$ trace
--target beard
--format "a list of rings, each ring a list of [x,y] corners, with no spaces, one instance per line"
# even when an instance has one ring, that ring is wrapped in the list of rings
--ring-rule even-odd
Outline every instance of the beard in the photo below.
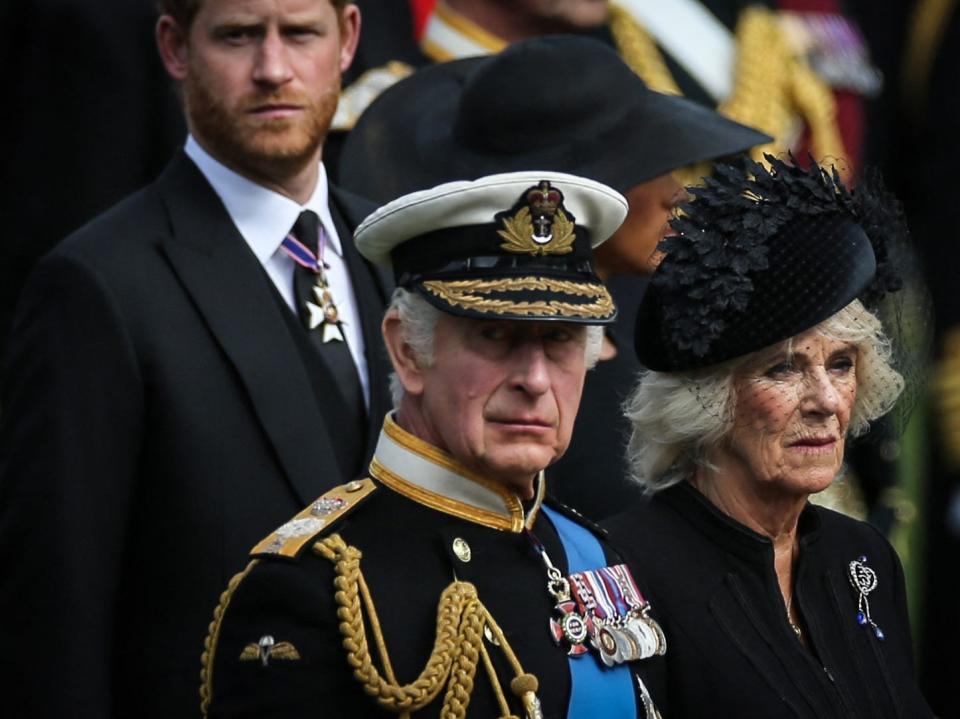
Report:
[[[191,74],[183,81],[183,94],[186,111],[194,132],[208,145],[211,153],[225,164],[255,176],[279,177],[292,175],[302,170],[308,163],[318,161],[337,106],[340,88],[340,74],[316,97],[283,90],[254,91],[243,96],[232,107],[216,95],[199,74]],[[265,104],[287,104],[301,106],[304,110],[291,118],[260,118],[250,113],[252,109]]]

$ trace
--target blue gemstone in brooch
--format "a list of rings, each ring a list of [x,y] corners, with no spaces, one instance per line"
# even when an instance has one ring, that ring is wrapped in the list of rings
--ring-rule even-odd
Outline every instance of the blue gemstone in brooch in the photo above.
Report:
[[[869,626],[878,640],[883,641],[886,637],[881,628],[874,622],[871,616],[868,596],[877,586],[878,582],[876,574],[873,569],[867,566],[867,556],[860,556],[857,560],[851,561],[848,566],[848,578],[853,588],[858,594],[858,610],[856,616],[857,623],[862,626]]]

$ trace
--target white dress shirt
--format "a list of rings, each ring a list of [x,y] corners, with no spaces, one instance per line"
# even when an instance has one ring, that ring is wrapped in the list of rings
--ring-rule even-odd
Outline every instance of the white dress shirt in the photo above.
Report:
[[[329,267],[326,278],[339,313],[350,352],[357,369],[362,388],[365,404],[369,409],[369,381],[359,312],[341,243],[329,209],[328,200],[328,181],[324,166],[320,162],[318,181],[311,197],[302,205],[287,197],[255,183],[225,166],[202,148],[192,136],[188,136],[184,152],[194,162],[218,195],[239,232],[262,265],[289,307],[296,315],[296,304],[293,279],[295,263],[280,247],[302,210],[313,210],[318,216],[328,238],[322,259]]]

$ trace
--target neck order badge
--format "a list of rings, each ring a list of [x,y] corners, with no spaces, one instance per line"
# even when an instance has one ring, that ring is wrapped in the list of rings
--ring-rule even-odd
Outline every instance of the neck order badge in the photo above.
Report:
[[[327,281],[325,270],[329,268],[323,261],[323,254],[326,243],[326,234],[316,214],[309,210],[304,210],[299,216],[291,231],[284,239],[281,246],[285,253],[299,266],[308,270],[315,275],[310,292],[304,293],[300,290],[300,272],[295,273],[295,284],[297,299],[304,302],[305,315],[298,311],[310,331],[322,326],[322,340],[324,344],[332,341],[343,342],[342,322]],[[305,293],[309,299],[302,299]]]

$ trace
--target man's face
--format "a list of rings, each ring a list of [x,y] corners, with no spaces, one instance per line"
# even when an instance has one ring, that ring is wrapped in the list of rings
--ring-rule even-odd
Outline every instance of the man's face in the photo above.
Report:
[[[533,476],[561,456],[568,446],[582,390],[585,372],[586,328],[581,325],[547,322],[466,319],[442,314],[436,327],[433,365],[421,369],[422,383],[418,398],[424,439],[443,449],[474,472],[509,485],[523,496],[531,494]]]
[[[183,44],[182,84],[189,125],[200,143],[221,161],[247,174],[272,178],[296,172],[319,160],[323,143],[338,101],[341,73],[351,62],[359,21],[355,6],[348,6],[342,18],[328,0],[204,0]]]
[[[598,272],[605,277],[621,274],[651,275],[659,262],[658,243],[670,231],[669,220],[677,206],[687,198],[687,193],[671,173],[667,173],[629,189],[625,194],[629,205],[627,217],[615,234],[596,250],[596,264]]]

